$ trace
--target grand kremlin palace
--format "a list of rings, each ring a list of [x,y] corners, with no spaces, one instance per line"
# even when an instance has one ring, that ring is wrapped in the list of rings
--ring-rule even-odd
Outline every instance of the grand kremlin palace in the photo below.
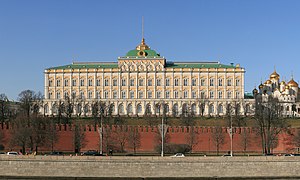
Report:
[[[135,49],[131,50],[123,57],[118,57],[118,62],[74,62],[69,65],[53,67],[46,69],[44,73],[45,77],[45,96],[43,112],[46,115],[56,115],[58,112],[58,107],[59,103],[63,103],[67,96],[78,100],[75,103],[74,114],[83,114],[87,116],[91,116],[92,104],[96,101],[104,102],[111,107],[112,115],[119,115],[140,116],[145,114],[145,112],[154,115],[161,112],[163,103],[168,116],[169,115],[179,115],[188,110],[195,115],[216,116],[221,116],[226,114],[226,108],[228,104],[233,103],[238,104],[240,113],[250,113],[249,109],[253,109],[254,99],[244,99],[244,79],[245,69],[238,64],[223,65],[218,62],[169,62],[162,56],[147,46],[143,37],[141,42]]]

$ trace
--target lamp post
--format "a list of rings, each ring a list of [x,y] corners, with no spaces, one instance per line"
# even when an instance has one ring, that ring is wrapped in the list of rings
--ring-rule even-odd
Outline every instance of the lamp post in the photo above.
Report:
[[[230,152],[230,156],[233,156],[233,138],[232,125],[232,115],[230,115],[230,137],[231,143]]]

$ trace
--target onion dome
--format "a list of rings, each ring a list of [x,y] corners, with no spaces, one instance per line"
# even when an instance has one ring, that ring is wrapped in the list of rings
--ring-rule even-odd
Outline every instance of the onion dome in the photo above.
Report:
[[[272,84],[271,80],[267,80],[264,84]]]
[[[287,84],[285,87],[285,89],[289,89],[290,88]]]
[[[276,70],[270,75],[270,79],[279,79],[280,77],[280,76],[276,71]]]
[[[288,86],[293,87],[298,87],[298,83],[293,80],[293,78],[288,82]]]
[[[258,92],[258,91],[255,87],[252,92],[254,93],[252,94],[257,94]]]
[[[262,83],[259,85],[259,89],[263,88],[264,85]]]
[[[281,85],[285,85],[286,84],[285,81],[281,81],[280,83]]]

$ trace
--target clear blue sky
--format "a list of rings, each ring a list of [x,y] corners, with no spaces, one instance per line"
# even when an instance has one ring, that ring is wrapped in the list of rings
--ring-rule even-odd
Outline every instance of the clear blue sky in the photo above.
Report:
[[[69,64],[73,61],[116,61],[118,56],[124,56],[128,50],[134,49],[141,39],[141,17],[144,16],[145,24],[145,35],[146,43],[170,61],[219,61],[224,64],[239,63],[246,69],[245,82],[245,90],[252,91],[254,85],[259,85],[261,79],[265,80],[273,71],[275,66],[278,73],[288,81],[293,71],[295,81],[299,82],[300,76],[299,66],[300,54],[300,0],[293,0],[198,0],[162,0],[140,1],[111,0],[107,1],[94,0],[37,0],[33,1],[27,0],[0,0],[0,93],[4,93],[11,99],[16,99],[21,90],[30,89],[43,92],[44,82],[43,72],[45,68]]]

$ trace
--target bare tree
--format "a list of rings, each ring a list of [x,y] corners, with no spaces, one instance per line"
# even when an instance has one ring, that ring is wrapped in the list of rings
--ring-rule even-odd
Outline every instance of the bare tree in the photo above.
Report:
[[[103,139],[106,151],[106,152],[110,152],[108,151],[111,150],[115,148],[115,140],[113,136],[113,134],[111,128],[107,127],[109,126],[104,126],[106,127],[103,127]]]
[[[248,148],[251,144],[251,139],[250,134],[247,130],[247,129],[244,128],[240,135],[241,136],[240,145],[242,147],[244,155],[247,151],[248,149]]]
[[[212,139],[215,145],[217,153],[217,155],[219,155],[219,151],[221,146],[225,143],[225,136],[223,132],[222,127],[215,127],[211,135],[212,137]]]
[[[30,90],[27,90],[23,91],[19,94],[18,99],[20,101],[22,110],[23,110],[29,124],[30,119],[30,115],[31,113],[38,114],[40,106],[41,106],[43,97],[42,98],[42,94],[40,92],[36,93],[34,91]]]
[[[20,114],[12,121],[13,127],[11,134],[10,142],[9,142],[11,147],[18,146],[20,146],[22,149],[22,153],[26,153],[25,152],[26,147],[30,141],[31,132],[32,132],[31,128],[28,123],[26,119],[24,118],[24,114]]]
[[[140,132],[139,132],[137,127],[132,127],[134,128],[130,129],[128,136],[128,142],[129,146],[133,149],[134,153],[135,154],[136,154],[136,150],[141,146],[141,139]]]
[[[54,146],[55,144],[58,140],[58,134],[56,129],[56,125],[53,118],[52,118],[48,121],[46,121],[46,145],[50,145],[51,146],[51,150],[53,153],[54,149]]]
[[[194,148],[194,147],[198,145],[199,141],[198,137],[199,133],[196,131],[195,130],[194,126],[190,126],[188,132],[185,137],[186,141],[189,146],[191,151],[189,152],[192,153],[192,152]]]
[[[6,95],[4,94],[0,94],[0,120],[2,123],[5,119],[9,118],[10,114],[10,103]]]
[[[82,130],[81,126],[76,122],[74,125],[74,132],[73,137],[74,143],[75,153],[81,152],[80,151],[85,145],[85,135],[83,131]]]
[[[268,96],[267,98],[260,98],[256,96],[255,109],[256,110],[255,115],[256,124],[258,128],[258,132],[260,136],[261,140],[262,150],[264,154],[266,154],[271,153],[272,149],[276,147],[278,142],[278,136],[282,131],[288,127],[288,125],[286,121],[282,118],[281,117],[281,105],[277,98],[273,98],[272,96]]]
[[[115,132],[115,139],[119,146],[120,153],[121,152],[125,152],[125,147],[128,137],[128,133],[121,125]]]

